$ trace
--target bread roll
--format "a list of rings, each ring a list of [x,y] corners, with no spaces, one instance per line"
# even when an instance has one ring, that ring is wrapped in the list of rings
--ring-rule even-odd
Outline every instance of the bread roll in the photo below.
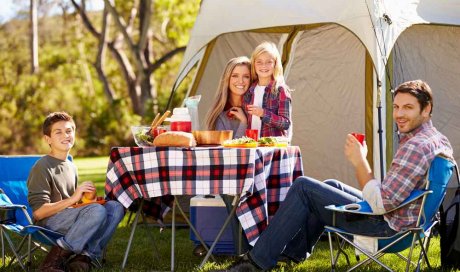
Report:
[[[163,147],[195,147],[196,145],[196,141],[192,133],[190,133],[179,131],[169,131],[159,135],[155,138],[153,142],[154,146]]]

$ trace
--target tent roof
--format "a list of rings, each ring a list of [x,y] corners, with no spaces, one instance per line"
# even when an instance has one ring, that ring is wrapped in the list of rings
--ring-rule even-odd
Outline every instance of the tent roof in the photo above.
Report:
[[[182,72],[190,62],[196,60],[194,56],[212,40],[224,33],[284,26],[316,24],[321,23],[335,23],[343,26],[355,34],[370,54],[379,76],[383,74],[383,63],[378,63],[382,55],[387,59],[393,45],[397,38],[405,29],[414,24],[432,23],[460,25],[460,2],[455,0],[421,0],[417,1],[411,0],[311,0],[288,0],[284,1],[272,0],[255,0],[251,1],[243,0],[203,0],[200,11],[193,28],[180,70]],[[384,13],[391,19],[392,25],[385,22],[383,18]]]

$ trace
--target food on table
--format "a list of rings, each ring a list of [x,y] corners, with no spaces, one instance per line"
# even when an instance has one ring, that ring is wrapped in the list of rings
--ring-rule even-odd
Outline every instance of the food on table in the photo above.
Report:
[[[190,133],[179,131],[169,131],[158,135],[153,141],[153,145],[155,146],[172,147],[195,147],[196,145],[196,141],[192,133]]]
[[[140,146],[149,146],[153,145],[153,137],[150,132],[150,128],[146,126],[144,127],[133,127],[133,131],[135,140],[137,145]]]
[[[272,147],[284,147],[288,146],[288,139],[285,137],[261,137],[258,141],[259,146]]]
[[[233,131],[231,130],[219,130],[221,131],[213,130],[215,131],[207,130],[201,130],[199,131],[192,131],[192,133],[195,138],[198,145],[222,145],[224,141],[231,139],[232,139],[233,135]]]
[[[257,147],[257,141],[254,140],[254,139],[244,136],[243,137],[235,139],[229,140],[224,141],[223,146],[228,147],[241,147],[245,148],[252,147]]]

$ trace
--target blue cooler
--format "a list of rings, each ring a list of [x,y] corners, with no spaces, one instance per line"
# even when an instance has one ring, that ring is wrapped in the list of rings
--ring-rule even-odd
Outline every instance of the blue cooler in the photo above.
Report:
[[[190,199],[190,221],[202,238],[209,248],[215,239],[226,219],[228,214],[225,204],[219,194],[212,197],[196,196]],[[234,255],[235,253],[232,230],[232,224],[230,222],[218,242],[213,251],[213,254],[220,255]],[[196,246],[201,244],[195,234],[190,229],[190,238]]]

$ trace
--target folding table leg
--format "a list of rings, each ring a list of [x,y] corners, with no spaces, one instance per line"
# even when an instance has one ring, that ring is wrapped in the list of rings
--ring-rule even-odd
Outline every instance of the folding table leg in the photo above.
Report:
[[[177,198],[175,197],[174,199],[172,211],[172,222],[171,226],[172,230],[171,245],[171,271],[174,271],[175,257],[175,222],[176,208]]]
[[[235,204],[226,219],[222,227],[216,237],[214,241],[200,265],[199,268],[202,268],[211,255],[213,250],[217,244],[220,238],[224,232],[226,228],[231,221],[234,215],[235,215],[236,209],[238,205],[239,195],[235,195],[235,200],[236,200]]]
[[[127,259],[130,249],[133,237],[138,223],[139,215],[142,211],[142,210],[144,199],[142,198],[139,206],[133,223],[131,232],[130,236],[123,260],[122,265],[122,270],[124,269],[127,261]]]

